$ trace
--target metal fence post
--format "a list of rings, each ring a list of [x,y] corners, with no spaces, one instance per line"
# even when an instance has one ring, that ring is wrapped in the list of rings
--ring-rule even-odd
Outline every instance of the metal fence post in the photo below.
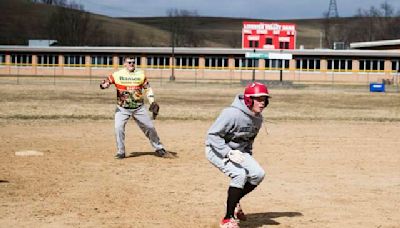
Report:
[[[195,87],[197,87],[197,69],[195,69]]]
[[[164,69],[160,69],[161,73],[160,74],[160,86],[162,86],[162,81],[163,73]]]

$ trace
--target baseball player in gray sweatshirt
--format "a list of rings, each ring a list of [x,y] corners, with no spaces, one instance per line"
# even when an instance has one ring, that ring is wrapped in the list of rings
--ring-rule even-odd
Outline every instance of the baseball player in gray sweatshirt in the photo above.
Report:
[[[205,154],[208,160],[216,167],[231,179],[228,191],[226,214],[220,223],[220,227],[239,227],[239,220],[246,220],[246,216],[240,206],[239,202],[241,198],[256,188],[261,183],[266,173],[256,160],[252,157],[252,145],[261,127],[263,119],[261,113],[267,106],[269,102],[269,93],[267,88],[263,83],[253,82],[246,86],[244,93],[236,96],[231,106],[224,109],[217,119],[210,128],[207,133]]]

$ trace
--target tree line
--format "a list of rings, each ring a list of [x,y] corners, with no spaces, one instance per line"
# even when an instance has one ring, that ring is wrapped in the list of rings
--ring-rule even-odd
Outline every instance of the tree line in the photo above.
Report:
[[[364,42],[380,40],[398,39],[400,36],[400,28],[398,25],[400,21],[400,12],[395,12],[394,7],[386,2],[384,2],[378,7],[372,6],[368,9],[358,9],[355,15],[353,16],[351,21],[342,19],[337,17],[328,17],[328,13],[324,13],[324,28],[323,28],[325,40],[325,47],[332,48],[335,41],[336,42],[343,42],[347,46],[353,42]]]
[[[57,40],[57,45],[72,46],[97,45],[102,42],[102,35],[103,29],[101,24],[96,23],[92,18],[91,14],[85,11],[83,5],[79,4],[74,1],[60,0],[30,0],[34,3],[40,3],[50,5],[57,6],[49,18],[47,24],[48,38],[51,39]]]
[[[47,28],[49,39],[53,39],[58,41],[58,45],[67,46],[160,46],[183,47],[197,47],[204,46],[206,38],[195,27],[196,21],[200,18],[196,11],[191,11],[179,9],[169,9],[166,13],[167,26],[163,29],[170,33],[169,42],[165,42],[161,45],[154,42],[154,37],[149,37],[145,39],[139,37],[133,28],[128,29],[121,34],[107,31],[101,21],[93,18],[93,15],[85,11],[83,5],[79,4],[74,1],[62,0],[31,0],[31,2],[56,6],[48,21]],[[328,13],[324,13],[323,32],[324,36],[324,47],[328,48],[332,48],[335,42],[344,42],[348,47],[351,42],[361,42],[378,40],[397,39],[400,35],[400,27],[396,26],[400,21],[400,12],[395,12],[394,7],[386,2],[377,7],[373,6],[366,10],[360,8],[353,17],[349,20],[345,18],[333,17],[329,17]],[[226,41],[233,47],[240,47],[240,41],[238,44],[237,40],[233,42]]]
[[[68,46],[83,46],[87,45],[98,46],[133,46],[138,44],[137,38],[132,30],[127,31],[123,34],[111,34],[105,31],[104,27],[98,20],[94,20],[92,15],[84,10],[84,6],[73,1],[63,0],[31,0],[32,2],[58,6],[49,18],[47,27],[49,39],[57,40],[57,45]],[[171,35],[169,45],[179,47],[196,47],[202,45],[202,37],[193,27],[193,22],[198,16],[197,11],[192,11],[176,9],[168,9],[167,14],[168,26],[167,30]],[[140,41],[152,47],[152,38],[148,39],[149,44],[144,41]]]

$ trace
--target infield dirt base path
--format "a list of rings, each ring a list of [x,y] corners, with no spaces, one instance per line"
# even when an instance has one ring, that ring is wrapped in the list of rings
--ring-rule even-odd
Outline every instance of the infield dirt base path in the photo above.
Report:
[[[0,227],[218,227],[218,223],[224,212],[227,186],[230,181],[204,158],[204,136],[212,121],[189,121],[157,120],[155,124],[161,138],[167,149],[177,154],[176,159],[163,159],[155,156],[148,142],[132,120],[127,127],[127,149],[132,157],[122,160],[114,160],[115,146],[112,120],[102,121],[36,121],[31,122],[19,120],[1,123],[0,198]],[[399,227],[400,221],[399,207],[400,203],[400,123],[320,121],[281,121],[267,124],[254,143],[254,155],[267,172],[266,178],[258,188],[241,201],[249,220],[240,224],[243,227]],[[43,152],[43,156],[16,156],[15,151],[32,150]]]

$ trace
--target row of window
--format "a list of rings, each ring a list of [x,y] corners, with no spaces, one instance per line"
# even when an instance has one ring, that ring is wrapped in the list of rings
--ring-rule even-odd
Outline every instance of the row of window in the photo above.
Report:
[[[96,67],[111,67],[113,64],[113,60],[112,56],[98,55],[100,56],[91,56],[92,65]],[[45,66],[53,66],[59,64],[59,55],[42,55],[38,54],[37,57],[37,61],[38,65]],[[86,59],[84,55],[64,55],[64,64],[67,65],[80,67],[86,64]],[[32,56],[27,54],[11,54],[11,63],[16,64],[24,65],[24,64],[28,65],[32,64]],[[0,54],[0,63],[5,63],[5,55]],[[119,65],[123,65],[124,57],[119,57]],[[141,64],[140,57],[136,57],[136,61],[139,66]]]
[[[250,40],[249,43],[249,47],[252,48],[260,48],[260,46],[259,41],[255,40]],[[289,42],[280,41],[279,44],[279,49],[289,49]],[[273,45],[273,41],[272,38],[266,38],[265,44],[268,45]]]
[[[330,70],[340,71],[341,72],[352,71],[353,67],[352,60],[350,59],[327,59],[327,69]],[[384,60],[365,59],[361,59],[359,62],[359,71],[384,71]],[[302,69],[311,71],[315,71],[320,70],[320,59],[296,59],[296,69]],[[392,69],[394,65],[399,67],[399,60],[392,60]]]
[[[327,69],[344,72],[353,70],[352,59],[327,59]],[[205,67],[211,69],[228,69],[229,64],[229,60],[227,57],[219,56],[205,56]],[[322,60],[315,58],[300,58],[296,60],[296,69],[311,71],[319,71],[321,67],[320,62]],[[364,71],[384,71],[384,60],[374,59],[361,59],[359,62],[359,70]],[[174,65],[181,69],[199,67],[199,57],[189,56],[177,56],[176,55]],[[146,65],[151,68],[169,68],[171,64],[170,61],[170,56],[163,56],[148,56]],[[250,59],[237,57],[233,59],[235,68],[247,69],[258,68],[259,66],[259,59]],[[91,56],[91,64],[95,67],[109,67],[113,66],[113,60],[112,56],[102,55],[97,55],[95,56]],[[83,67],[86,63],[86,59],[84,55],[64,55],[64,64],[73,67]],[[54,55],[38,54],[37,59],[38,65],[45,66],[53,66],[59,64],[59,60],[58,55]],[[267,69],[289,69],[289,60],[284,60],[266,59],[264,66]],[[11,63],[25,65],[32,64],[32,56],[28,54],[11,54]],[[392,70],[399,72],[400,70],[400,60],[392,60]],[[5,54],[0,54],[0,64],[5,64]],[[136,55],[136,64],[141,66],[141,58]],[[118,58],[119,65],[123,65],[123,57],[122,56]]]

